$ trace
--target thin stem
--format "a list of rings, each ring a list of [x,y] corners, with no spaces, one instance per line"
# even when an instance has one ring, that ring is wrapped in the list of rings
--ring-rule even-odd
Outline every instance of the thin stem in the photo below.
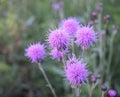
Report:
[[[113,51],[113,44],[116,33],[116,31],[114,31],[110,39],[110,43],[109,52],[110,53],[108,59],[108,63],[110,66],[112,57]]]
[[[74,39],[71,40],[72,46],[72,56],[75,52],[74,43]]]
[[[102,61],[103,55],[103,43],[102,45],[103,41],[102,43],[101,30],[101,14],[99,14],[98,19],[98,26],[99,38],[99,44],[100,48],[99,46],[99,52],[100,62],[100,66],[104,65],[102,64],[103,60]]]
[[[64,9],[63,11],[64,2],[62,2],[62,7],[59,11],[59,15],[60,19],[63,19],[64,17]]]
[[[90,0],[87,0],[86,5],[86,12],[87,10],[86,14],[86,18],[90,18],[89,17],[91,10],[91,4]]]
[[[62,53],[62,61],[64,65],[64,68],[66,68],[66,62],[65,57],[63,51]]]
[[[75,85],[73,89],[73,91],[74,97],[80,97],[80,90],[79,86]]]
[[[49,81],[47,76],[40,63],[38,63],[38,66],[44,77],[52,93],[54,97],[57,97],[55,92],[50,82],[51,81]]]
[[[83,48],[82,51],[81,59],[83,59],[85,55],[85,48]]]
[[[93,93],[93,91],[96,87],[98,85],[99,81],[97,79],[96,83],[92,83],[92,85],[89,91],[89,97],[92,97]]]
[[[115,30],[112,35],[110,39],[109,54],[108,59],[107,72],[107,76],[106,74],[107,78],[108,80],[109,78],[109,83],[110,85],[111,76],[109,75],[111,62],[112,61],[113,49],[113,44],[115,36],[117,32],[116,30]]]
[[[101,14],[102,16],[101,12],[98,16],[98,25],[99,39],[99,50],[98,48],[99,54],[98,52],[100,60],[99,61],[99,69],[100,67],[99,72],[101,74],[102,78],[103,78],[105,71],[104,72],[105,59],[105,53],[103,47],[104,42],[102,41],[104,41],[102,36],[101,35],[101,18],[102,18]],[[103,81],[103,80],[102,79],[102,81]]]
[[[104,91],[102,91],[102,96],[100,97],[104,97]]]
[[[93,92],[94,88],[94,84],[93,83],[89,93],[89,97],[92,97]]]
[[[82,52],[82,56],[81,56],[83,59],[84,55],[84,49]]]

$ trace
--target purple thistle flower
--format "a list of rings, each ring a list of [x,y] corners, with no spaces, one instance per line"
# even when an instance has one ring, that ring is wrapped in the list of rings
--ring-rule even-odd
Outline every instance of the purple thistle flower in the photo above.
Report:
[[[76,64],[67,65],[67,67],[65,71],[66,75],[67,78],[70,83],[70,84],[77,85],[84,83],[86,81],[87,81],[88,74],[88,70],[86,69],[86,65],[83,63],[79,61],[80,62],[74,63]]]
[[[84,26],[80,28],[79,29],[76,33],[76,38],[77,38],[76,42],[77,44],[82,46],[82,49],[86,49],[90,47],[92,45],[96,38],[95,32],[92,27],[88,27]]]
[[[69,43],[70,39],[69,35],[66,33],[61,29],[57,29],[52,31],[51,32],[48,37],[48,41],[51,47],[53,48],[57,48],[59,50],[65,50]]]
[[[46,54],[44,45],[39,43],[35,43],[37,44],[32,44],[26,49],[25,50],[25,56],[28,57],[34,64],[34,62],[37,63],[44,59],[44,58]]]
[[[77,18],[69,18],[67,19],[62,21],[61,26],[61,28],[65,30],[65,32],[66,32],[71,36],[73,37],[76,33],[76,31],[77,31],[79,27],[79,22],[75,19]]]
[[[115,90],[111,89],[109,91],[108,89],[107,96],[108,97],[117,97],[117,92]]]
[[[54,48],[51,52],[50,54],[54,60],[55,59],[61,60],[62,58],[62,54],[68,53],[67,52],[67,50],[61,51],[57,50],[59,49]]]

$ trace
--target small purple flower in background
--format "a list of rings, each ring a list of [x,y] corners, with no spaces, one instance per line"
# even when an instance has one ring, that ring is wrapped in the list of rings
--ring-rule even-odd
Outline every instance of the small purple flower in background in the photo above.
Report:
[[[61,29],[57,29],[52,31],[51,32],[48,37],[48,41],[51,47],[53,48],[57,48],[59,50],[65,50],[69,44],[70,38],[68,34],[66,33]]]
[[[96,36],[95,32],[92,27],[88,27],[84,26],[80,28],[79,29],[76,33],[76,39],[77,37],[76,43],[79,45],[81,45],[82,49],[86,49],[90,47],[92,45],[96,38]]]
[[[108,15],[105,15],[104,18],[104,22],[105,24],[109,22],[110,17],[109,13]]]
[[[61,3],[57,3],[53,4],[53,8],[57,11],[61,9],[62,7],[62,3],[60,2]]]
[[[46,54],[44,45],[39,43],[35,43],[37,44],[32,44],[26,49],[25,50],[25,56],[28,57],[34,64],[34,62],[37,63],[44,59],[44,58]]]
[[[97,12],[93,11],[95,12],[92,12],[92,16],[94,20],[95,19],[97,18]]]
[[[105,36],[106,32],[107,31],[103,30],[100,32],[100,34],[102,37]]]
[[[67,52],[67,50],[61,51],[57,50],[59,49],[54,48],[51,52],[50,54],[54,60],[55,59],[61,60],[62,58],[62,54],[66,54]]]
[[[112,89],[110,89],[109,91],[108,89],[107,96],[108,97],[117,97],[117,91],[116,91]]]
[[[67,78],[70,83],[70,84],[77,85],[84,83],[86,80],[87,82],[88,74],[88,70],[86,68],[86,64],[83,63],[79,61],[80,62],[74,63],[76,64],[67,65],[67,67],[65,71],[66,75]]]
[[[97,76],[95,75],[91,75],[91,82],[95,83],[97,80]]]
[[[79,27],[79,22],[75,19],[77,18],[70,18],[63,20],[61,24],[61,28],[65,30],[65,32],[66,32],[71,36],[73,37],[76,33],[76,31],[77,31]]]
[[[103,4],[101,3],[99,3],[96,9],[97,12],[100,13],[103,11]]]

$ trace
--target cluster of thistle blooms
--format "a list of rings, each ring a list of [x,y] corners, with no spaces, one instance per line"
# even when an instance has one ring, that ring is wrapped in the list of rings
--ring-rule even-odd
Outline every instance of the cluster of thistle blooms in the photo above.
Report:
[[[72,86],[78,86],[88,81],[89,72],[86,66],[86,63],[84,63],[84,58],[78,60],[74,52],[74,44],[81,47],[83,51],[83,52],[89,48],[91,46],[92,46],[96,39],[96,34],[93,28],[93,27],[86,26],[82,26],[78,21],[76,18],[69,18],[64,20],[60,23],[60,24],[59,28],[56,29],[49,32],[47,41],[51,50],[50,55],[51,55],[53,59],[58,59],[59,61],[63,61],[66,78]],[[36,44],[32,44],[25,50],[25,54],[30,60],[35,63],[41,62],[41,60],[43,60],[46,55],[45,48],[44,44],[38,43],[34,43]],[[116,97],[116,93],[117,94],[115,90],[109,90],[108,93],[108,97]],[[72,47],[72,52],[71,57],[66,55],[70,55],[70,52],[69,52]]]
[[[68,54],[65,53],[69,53],[70,46],[72,49],[72,42],[75,42],[76,44],[81,46],[83,50],[84,50],[90,47],[95,40],[95,33],[92,27],[82,26],[80,26],[79,22],[74,18],[69,18],[67,19],[62,21],[59,28],[54,30],[50,31],[50,34],[48,36],[48,42],[51,48],[52,48],[51,53],[52,57],[57,59],[59,60],[63,60],[66,77],[70,83],[70,84],[74,85],[78,85],[84,83],[86,81],[89,74],[88,70],[86,68],[86,64],[82,61],[77,59],[73,51],[72,53],[72,57],[70,58],[66,58],[68,59],[67,62],[64,56]]]

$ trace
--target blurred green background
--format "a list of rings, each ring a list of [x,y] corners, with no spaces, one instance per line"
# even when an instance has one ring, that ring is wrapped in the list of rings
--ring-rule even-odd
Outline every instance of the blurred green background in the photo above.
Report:
[[[60,11],[54,9],[53,7],[52,0],[0,0],[0,40],[1,38],[0,45],[0,97],[52,97],[52,95],[49,89],[46,85],[46,83],[38,68],[36,64],[31,64],[29,60],[24,56],[24,49],[31,43],[33,43],[39,41],[42,43],[46,42],[47,37],[47,33],[49,29],[52,29],[58,27],[58,23],[62,20],[61,19],[73,16],[77,17],[81,22],[87,24],[87,23],[90,19],[90,13],[94,10],[96,6],[95,6],[99,0],[88,0],[86,3],[85,0],[63,0],[64,4]],[[66,84],[68,84],[64,77],[65,76],[60,76],[63,74],[61,66],[62,62],[57,62],[57,60],[52,60],[49,55],[42,63],[45,70],[49,78],[59,97],[71,97],[71,90],[69,90],[69,86]],[[119,59],[120,51],[120,35],[119,30],[118,28],[118,32],[114,41],[114,45],[111,70],[112,74],[113,74],[111,83],[111,87],[117,89],[120,94],[120,90],[120,57]],[[103,2],[103,16],[107,14],[110,14],[111,18],[110,19],[109,25],[111,25],[115,24],[119,26],[120,24],[120,0],[102,0],[99,2]],[[61,0],[56,0],[57,3]],[[89,9],[90,7],[90,10],[86,10]]]

